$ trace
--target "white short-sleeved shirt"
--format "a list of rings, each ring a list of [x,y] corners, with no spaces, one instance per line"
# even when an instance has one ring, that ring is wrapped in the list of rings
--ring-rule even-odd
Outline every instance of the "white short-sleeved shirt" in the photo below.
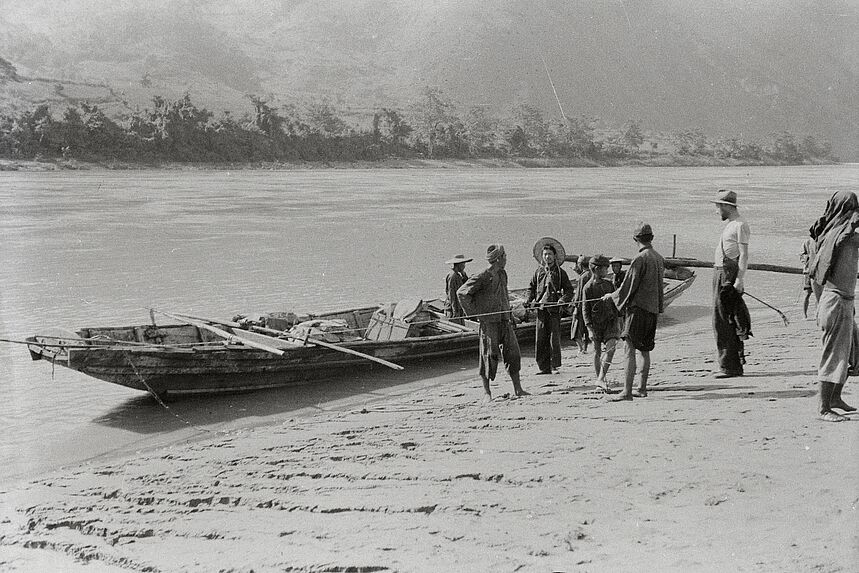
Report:
[[[739,218],[727,223],[722,232],[719,243],[716,248],[714,258],[715,267],[723,267],[725,258],[736,260],[740,254],[739,244],[749,245],[750,229],[748,224],[743,219]]]

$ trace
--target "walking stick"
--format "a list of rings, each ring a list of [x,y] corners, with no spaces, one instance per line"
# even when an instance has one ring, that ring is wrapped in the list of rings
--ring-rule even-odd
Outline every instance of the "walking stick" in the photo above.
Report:
[[[748,292],[749,291],[744,291],[743,295],[744,294],[759,302],[769,308],[773,310],[779,314],[785,326],[789,326],[789,321],[786,315],[780,310]]]

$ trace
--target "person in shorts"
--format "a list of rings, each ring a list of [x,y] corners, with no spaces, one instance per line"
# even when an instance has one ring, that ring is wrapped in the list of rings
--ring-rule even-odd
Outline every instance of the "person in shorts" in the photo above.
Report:
[[[611,300],[619,313],[623,314],[624,318],[621,336],[625,342],[626,362],[624,391],[612,401],[632,400],[633,396],[646,398],[650,364],[650,351],[654,348],[658,313],[663,312],[664,302],[663,294],[664,258],[652,247],[653,231],[649,224],[639,223],[635,229],[633,239],[639,247],[638,255],[633,259],[621,285],[615,292],[603,295],[603,300]],[[640,371],[640,382],[636,393],[632,390],[637,364],[637,355],[641,358]]]

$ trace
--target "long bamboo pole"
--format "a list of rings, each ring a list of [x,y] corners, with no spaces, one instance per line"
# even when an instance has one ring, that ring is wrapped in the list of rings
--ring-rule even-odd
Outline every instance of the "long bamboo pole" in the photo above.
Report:
[[[229,341],[239,343],[244,345],[262,350],[281,356],[284,354],[284,351],[249,339],[226,331],[209,324],[208,321],[182,315],[177,315],[155,309],[150,309],[154,311],[175,320],[207,330]]]
[[[250,328],[259,336],[263,336],[274,341],[278,340],[272,336],[265,336],[266,335],[284,336],[295,340],[299,340],[307,343],[363,358],[386,366],[396,370],[404,370],[404,367],[377,357],[313,338],[305,338],[296,336],[284,331],[254,326]],[[177,313],[177,320],[193,320],[225,326],[233,328],[242,328],[241,324],[232,321],[218,320]]]
[[[714,262],[702,261],[694,258],[668,257],[665,260],[665,268],[685,267],[708,268],[713,268]],[[756,263],[748,263],[748,270],[755,270],[791,274],[803,274],[802,269],[797,267]],[[576,262],[578,259],[578,255],[566,255],[564,260],[567,262]],[[623,259],[623,264],[628,265],[632,259]],[[585,257],[585,262],[589,261],[589,257]]]

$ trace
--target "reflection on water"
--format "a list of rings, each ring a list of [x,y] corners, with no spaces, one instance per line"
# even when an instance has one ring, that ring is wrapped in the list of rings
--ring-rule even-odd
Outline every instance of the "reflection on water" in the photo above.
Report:
[[[530,247],[545,234],[559,238],[570,253],[634,255],[630,229],[642,218],[654,225],[657,249],[670,256],[674,234],[679,255],[709,259],[721,224],[709,199],[718,186],[738,189],[742,211],[753,231],[753,261],[797,265],[799,245],[811,221],[833,191],[856,188],[859,166],[778,168],[688,168],[452,170],[192,171],[0,173],[0,338],[23,338],[39,328],[54,326],[72,328],[148,322],[147,306],[227,319],[237,312],[280,310],[315,311],[401,299],[409,295],[440,296],[447,268],[442,262],[457,252],[475,258],[469,270],[479,270],[487,243],[502,242],[507,248],[512,286],[526,285],[534,266]],[[141,395],[61,369],[52,374],[49,363],[31,363],[24,347],[0,344],[0,376],[5,398],[0,405],[0,477],[32,468],[67,463],[118,448],[142,447],[183,435],[183,423]],[[249,395],[195,400],[171,406],[193,424],[243,423],[256,416],[272,416],[373,385],[375,373],[361,383],[337,379],[323,389],[283,390],[262,398]],[[702,306],[708,276],[675,304]]]

